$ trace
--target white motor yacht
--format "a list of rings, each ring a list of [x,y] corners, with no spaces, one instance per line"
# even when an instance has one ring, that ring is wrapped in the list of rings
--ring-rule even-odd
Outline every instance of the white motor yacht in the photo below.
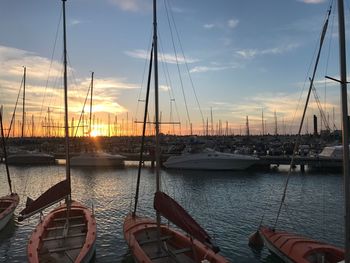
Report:
[[[77,156],[71,157],[70,162],[71,166],[74,167],[116,167],[123,166],[125,157],[121,155],[114,155],[103,152],[86,152],[88,153],[83,153]]]
[[[246,169],[256,163],[259,159],[255,157],[247,155],[238,154],[226,153],[219,152],[212,149],[207,148],[200,151],[192,152],[194,151],[186,151],[182,154],[178,156],[171,156],[163,165],[167,168],[181,169],[204,170],[242,170]]]
[[[55,162],[55,157],[52,155],[45,153],[41,152],[19,151],[20,152],[11,153],[8,155],[7,160],[8,164],[13,165],[45,165],[54,164]]]

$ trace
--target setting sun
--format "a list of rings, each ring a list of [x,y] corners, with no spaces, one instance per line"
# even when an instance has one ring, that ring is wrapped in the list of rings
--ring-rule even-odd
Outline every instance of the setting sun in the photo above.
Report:
[[[96,130],[92,130],[90,135],[92,136],[90,137],[94,137],[101,136],[101,133],[100,132]]]

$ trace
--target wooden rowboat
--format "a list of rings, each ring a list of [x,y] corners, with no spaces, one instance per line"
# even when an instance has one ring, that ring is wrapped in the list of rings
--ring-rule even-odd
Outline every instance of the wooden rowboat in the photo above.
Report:
[[[28,262],[89,262],[92,258],[95,251],[96,229],[96,223],[94,215],[84,206],[73,200],[69,207],[69,217],[67,217],[67,207],[65,203],[53,210],[37,225],[30,238],[27,249],[28,257]]]
[[[338,248],[334,246],[318,241],[307,238],[296,234],[280,231],[275,231],[271,228],[262,225],[259,229],[259,233],[263,240],[265,245],[270,251],[274,253],[287,263],[308,263],[319,262],[336,263],[341,262],[344,258],[344,250]]]
[[[15,210],[19,202],[19,198],[18,194],[14,193],[13,193],[6,196],[0,197],[0,230],[2,230],[6,225],[12,217]]]

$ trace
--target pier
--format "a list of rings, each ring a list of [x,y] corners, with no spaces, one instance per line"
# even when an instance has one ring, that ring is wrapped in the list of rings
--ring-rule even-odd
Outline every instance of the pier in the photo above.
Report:
[[[325,168],[342,168],[342,160],[340,159],[329,158],[313,156],[296,156],[294,159],[294,166],[300,166],[301,171],[305,171],[305,166],[322,169]],[[269,168],[271,166],[289,165],[291,161],[291,156],[284,155],[276,156],[270,156],[260,156],[258,162],[251,169]],[[139,161],[140,153],[118,153],[125,156],[125,161]],[[147,162],[151,162],[153,167],[155,160],[154,155],[144,154],[143,157],[143,161]],[[161,154],[161,162],[165,162],[169,157],[174,154]],[[54,154],[55,159],[64,159],[64,154]],[[73,152],[72,156],[76,156],[78,154]]]

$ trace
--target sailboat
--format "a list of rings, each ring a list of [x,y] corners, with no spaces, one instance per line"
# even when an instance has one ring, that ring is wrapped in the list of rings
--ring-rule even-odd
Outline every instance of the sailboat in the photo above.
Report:
[[[71,158],[70,162],[72,167],[123,167],[124,163],[125,156],[119,155],[117,154],[113,155],[105,152],[99,151],[94,152],[85,152]],[[89,137],[91,137],[92,129],[92,104],[94,76],[94,71],[91,75],[90,98],[90,106],[89,129]],[[85,108],[85,102],[84,105]]]
[[[2,139],[2,145],[4,156],[5,165],[6,169],[8,186],[9,186],[10,194],[5,196],[0,197],[0,231],[5,227],[12,217],[14,212],[14,211],[18,205],[19,201],[19,197],[18,194],[14,193],[12,190],[12,185],[8,166],[7,161],[7,154],[3,127],[2,114],[2,109],[1,107],[0,114],[1,135]]]
[[[68,100],[67,95],[68,91],[67,78],[67,62],[66,39],[66,23],[65,4],[66,0],[62,0],[63,10],[63,28],[64,50],[64,94],[65,116],[65,138],[66,160],[66,179],[53,186],[35,200],[28,199],[25,208],[20,213],[19,220],[23,220],[64,199],[66,202],[48,213],[40,222],[30,236],[27,251],[28,262],[89,262],[92,258],[95,252],[96,230],[96,222],[94,216],[87,207],[71,199],[71,181],[70,170],[69,147],[68,114]]]
[[[144,118],[143,132],[140,155],[134,210],[126,216],[123,226],[124,237],[135,261],[147,263],[154,262],[230,262],[218,254],[219,248],[214,245],[212,239],[207,233],[179,204],[160,189],[160,161],[159,126],[158,74],[157,34],[156,0],[153,0],[153,40],[150,63]],[[156,176],[156,192],[154,198],[154,208],[156,211],[156,219],[157,220],[137,215],[137,208],[140,179],[140,175],[144,142],[148,107],[149,90],[153,58],[154,60],[155,106],[155,128]],[[178,230],[161,223],[161,216],[163,216],[183,230],[187,234],[184,234]]]
[[[31,151],[16,149],[14,152],[13,150],[8,153],[7,162],[10,165],[19,165],[17,166],[26,165],[47,165],[55,163],[55,158],[53,155],[42,152],[36,151]],[[25,109],[26,93],[26,67],[22,67],[24,68],[23,77],[23,95],[22,102],[23,100],[22,109],[22,114],[21,135],[22,141],[25,137],[25,119],[26,113]],[[17,102],[15,107],[14,114],[15,114],[17,106]],[[11,129],[11,124],[10,127]]]
[[[286,192],[289,178],[290,170],[286,181],[283,195],[275,223],[273,227],[260,225],[257,232],[252,235],[249,240],[250,244],[256,247],[261,246],[265,244],[268,249],[281,258],[284,262],[309,263],[329,263],[350,262],[350,224],[349,220],[350,212],[350,205],[349,194],[350,190],[349,165],[348,111],[347,106],[347,90],[346,67],[345,36],[344,13],[344,5],[343,0],[338,0],[339,41],[340,71],[341,80],[335,80],[341,83],[342,124],[343,128],[342,130],[343,158],[344,190],[345,196],[344,200],[345,204],[345,250],[334,246],[296,234],[284,231],[277,231],[276,227],[281,210],[282,205],[286,196]],[[327,27],[331,9],[330,7],[321,37],[320,46],[314,70],[313,76],[310,81],[310,87],[301,123],[299,129],[299,135],[301,130],[312,86],[323,41]],[[293,155],[290,166],[292,167],[293,163],[294,155]],[[296,152],[297,143],[296,142],[294,152]]]

